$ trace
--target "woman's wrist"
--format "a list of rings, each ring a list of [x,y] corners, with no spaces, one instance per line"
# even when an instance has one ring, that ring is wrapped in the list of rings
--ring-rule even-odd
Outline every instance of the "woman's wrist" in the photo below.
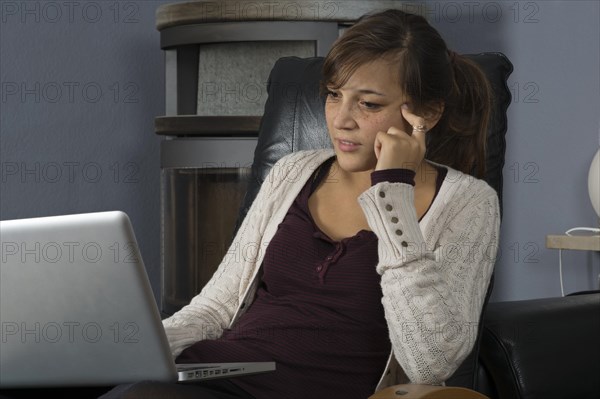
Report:
[[[416,172],[410,169],[398,168],[393,169],[386,169],[373,171],[371,174],[371,182],[372,186],[382,182],[399,183],[404,183],[409,184],[413,186],[415,185],[415,180]]]

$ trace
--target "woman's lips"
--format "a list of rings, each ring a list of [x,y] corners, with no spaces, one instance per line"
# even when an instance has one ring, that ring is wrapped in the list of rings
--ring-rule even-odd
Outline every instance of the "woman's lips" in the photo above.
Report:
[[[360,144],[349,140],[339,139],[337,139],[339,149],[344,152],[351,152],[356,150],[359,148]]]

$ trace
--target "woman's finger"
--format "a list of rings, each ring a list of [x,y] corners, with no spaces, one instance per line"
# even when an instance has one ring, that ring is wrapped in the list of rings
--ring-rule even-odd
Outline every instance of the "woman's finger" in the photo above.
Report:
[[[412,106],[408,103],[404,103],[401,107],[401,111],[402,115],[407,122],[414,128],[416,126],[423,126],[425,125],[424,120],[423,118],[413,113]]]
[[[425,118],[414,113],[413,112],[409,104],[406,103],[401,106],[401,111],[404,118],[413,128],[413,130],[424,130],[426,131],[430,129]]]

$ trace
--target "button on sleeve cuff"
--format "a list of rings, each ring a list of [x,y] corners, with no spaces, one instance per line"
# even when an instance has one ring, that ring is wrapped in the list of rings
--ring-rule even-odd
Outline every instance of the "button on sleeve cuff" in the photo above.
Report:
[[[359,196],[359,203],[365,214],[369,225],[379,239],[378,251],[379,259],[376,272],[383,274],[387,269],[405,266],[411,262],[425,257],[434,258],[433,253],[427,249],[423,235],[419,225],[414,204],[414,188],[409,184],[384,182],[376,184]]]

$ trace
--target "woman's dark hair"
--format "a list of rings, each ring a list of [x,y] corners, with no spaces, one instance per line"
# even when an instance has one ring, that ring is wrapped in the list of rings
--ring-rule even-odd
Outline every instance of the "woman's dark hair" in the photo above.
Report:
[[[427,133],[427,147],[426,158],[476,176],[483,177],[485,170],[485,145],[491,109],[491,89],[484,74],[475,63],[449,50],[441,36],[423,17],[392,9],[362,17],[335,42],[324,62],[321,90],[342,87],[358,67],[374,60],[383,58],[398,66],[398,76],[404,91],[411,99],[416,114],[425,115],[437,105],[444,103],[444,111],[437,125]]]

